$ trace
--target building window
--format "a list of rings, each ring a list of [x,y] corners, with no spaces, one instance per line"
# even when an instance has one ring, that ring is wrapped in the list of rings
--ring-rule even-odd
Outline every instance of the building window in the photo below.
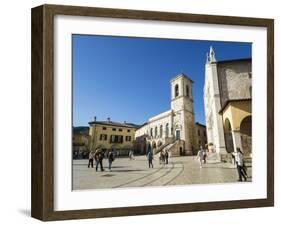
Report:
[[[153,129],[151,127],[150,132],[150,136],[153,137]]]
[[[111,135],[110,139],[110,143],[123,143],[123,136],[119,135]]]
[[[179,96],[179,88],[178,83],[175,87],[175,97]]]
[[[122,132],[124,130],[120,129],[118,130]]]
[[[128,132],[130,132],[129,128],[127,131]]]
[[[251,87],[250,85],[249,90],[250,97],[252,97],[252,85]]]
[[[107,138],[107,134],[100,134],[100,140],[105,140],[106,142]]]
[[[163,134],[163,127],[164,126],[160,125],[160,138],[162,138]]]
[[[206,136],[206,131],[203,132],[204,136],[205,138]]]
[[[130,142],[131,140],[131,136],[126,136],[125,140]]]
[[[104,127],[101,129],[105,130],[108,128]]]
[[[189,97],[189,87],[190,86],[186,85],[186,96]]]
[[[168,137],[169,135],[169,124],[167,122],[165,132],[165,136]]]
[[[155,127],[155,135],[154,133],[155,137],[156,138],[158,134],[157,127]]]
[[[116,128],[112,128],[112,131],[116,131]]]
[[[253,78],[252,77],[252,72],[249,72],[248,75],[249,79]]]
[[[198,130],[198,136],[200,136],[200,130]]]

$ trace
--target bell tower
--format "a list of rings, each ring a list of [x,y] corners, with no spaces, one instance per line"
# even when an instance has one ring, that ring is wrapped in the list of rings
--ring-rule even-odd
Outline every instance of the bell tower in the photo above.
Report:
[[[192,89],[192,85],[193,81],[188,78],[185,74],[181,73],[174,78],[170,81],[171,87],[171,109],[175,111],[184,110],[185,110],[189,111],[193,113],[193,102]]]
[[[175,77],[170,81],[171,89],[171,109],[173,113],[173,125],[172,130],[175,137],[177,139],[183,140],[185,143],[185,152],[191,155],[195,147],[194,138],[195,126],[194,113],[193,102],[192,87],[193,81],[186,76],[185,74],[181,73]]]

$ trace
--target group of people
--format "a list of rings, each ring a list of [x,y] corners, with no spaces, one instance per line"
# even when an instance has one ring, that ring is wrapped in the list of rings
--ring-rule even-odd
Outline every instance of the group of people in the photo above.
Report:
[[[234,165],[235,163],[237,167],[238,177],[239,177],[238,181],[247,181],[247,169],[243,158],[243,154],[240,148],[236,148],[236,151],[231,153],[234,160]],[[105,156],[105,153],[102,149],[98,148],[96,150],[89,153],[89,157],[88,168],[90,167],[94,168],[94,162],[95,160],[96,170],[97,172],[100,167],[100,171],[104,171],[103,164],[103,160]],[[204,163],[205,164],[206,164],[207,152],[208,151],[201,146],[200,149],[197,154],[197,158],[199,161],[199,165],[201,169]],[[169,155],[168,151],[164,149],[164,150],[161,151],[159,156],[160,164],[168,164]],[[115,158],[115,156],[113,150],[108,150],[107,154],[108,162],[108,168],[110,172],[112,168],[112,164]],[[149,168],[153,168],[153,158],[154,160],[153,153],[154,151],[150,148],[149,147],[146,155],[148,162],[148,166]],[[129,152],[129,156],[130,160],[134,159],[133,152]]]
[[[159,158],[160,164],[168,164],[169,154],[169,152],[165,149],[161,151],[160,154]]]
[[[88,169],[91,166],[93,169],[94,163],[95,160],[96,170],[97,172],[99,167],[100,167],[100,170],[103,171],[104,171],[103,164],[103,160],[105,156],[105,152],[99,148],[98,147],[95,151],[91,151],[89,154],[89,156]],[[108,160],[108,167],[110,172],[112,167],[112,162],[113,162],[115,158],[114,155],[113,150],[109,150],[107,154]]]
[[[148,162],[148,166],[149,168],[153,168],[153,162],[154,158],[153,153],[155,153],[156,149],[154,147],[153,151],[149,145],[146,155]],[[161,149],[159,156],[159,160],[160,164],[168,164],[169,154],[168,150],[164,149],[162,151]]]
[[[231,154],[234,160],[234,165],[235,163],[237,167],[238,177],[239,177],[238,181],[244,181],[242,180],[247,181],[247,176],[248,178],[247,172],[247,168],[244,161],[243,154],[240,148],[238,147],[235,152],[232,152]],[[201,169],[203,165],[203,162],[205,165],[207,156],[207,150],[202,148],[202,146],[201,145],[200,149],[197,154],[197,158],[199,161],[199,165]]]

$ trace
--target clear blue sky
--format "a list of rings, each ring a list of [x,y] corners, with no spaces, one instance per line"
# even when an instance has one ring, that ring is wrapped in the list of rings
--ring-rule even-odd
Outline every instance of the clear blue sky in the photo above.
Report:
[[[73,35],[73,56],[73,126],[88,126],[88,122],[93,120],[94,116],[97,116],[97,120],[105,120],[108,116],[113,121],[117,121],[121,122],[125,121],[140,124],[146,122],[148,118],[170,109],[170,79],[182,72],[194,81],[193,88],[193,92],[195,116],[195,120],[205,125],[203,96],[204,76],[204,70],[206,59],[206,53],[211,45],[214,48],[217,60],[224,60],[242,58],[250,58],[252,51],[251,43],[245,43],[187,40],[179,40],[144,38],[112,37],[106,36],[81,35]]]

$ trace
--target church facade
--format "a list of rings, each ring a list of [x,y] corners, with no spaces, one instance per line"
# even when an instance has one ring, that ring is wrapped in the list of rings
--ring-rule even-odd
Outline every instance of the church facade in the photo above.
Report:
[[[184,74],[182,73],[170,80],[171,94],[171,109],[150,118],[148,120],[143,126],[136,130],[135,137],[136,143],[142,144],[141,147],[143,154],[147,149],[150,145],[156,154],[163,149],[168,150],[172,156],[187,155],[194,154],[196,149],[198,149],[198,138],[195,134],[195,125],[193,101],[192,90],[192,85],[193,81]]]
[[[207,59],[205,69],[204,100],[207,136],[209,148],[218,153],[220,158],[223,158],[239,147],[246,156],[251,156],[252,150],[251,141],[252,135],[252,111],[251,107],[252,91],[252,63],[251,59],[238,59],[222,61],[216,61],[215,54],[215,53],[212,47],[207,55]]]

